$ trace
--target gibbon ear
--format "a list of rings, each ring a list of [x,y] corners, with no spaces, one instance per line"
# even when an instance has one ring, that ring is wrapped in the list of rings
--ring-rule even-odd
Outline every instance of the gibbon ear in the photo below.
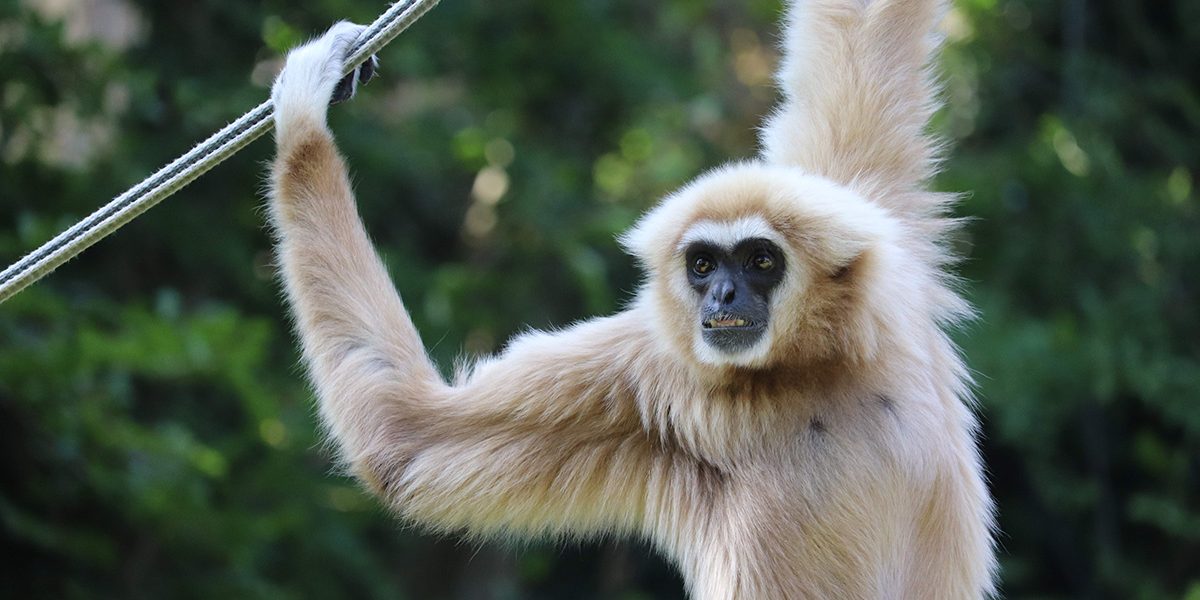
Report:
[[[799,232],[800,243],[819,272],[825,274],[831,281],[851,281],[860,270],[869,253],[885,252],[890,240],[894,238],[895,223],[880,209],[865,202],[844,201],[836,209],[807,221]]]
[[[647,262],[645,257],[649,238],[647,223],[650,213],[646,213],[632,227],[617,236],[617,241],[626,253],[634,257],[643,263]]]
[[[676,196],[669,196],[663,200],[654,208],[645,214],[628,230],[618,236],[617,240],[624,250],[648,268],[668,259],[672,250],[666,240],[685,225],[684,220],[679,214],[684,211],[672,210],[672,203],[676,200]]]
[[[848,281],[854,278],[854,272],[858,270],[857,268],[862,261],[862,254],[847,263],[836,267],[829,276],[830,280],[837,282],[843,282]]]

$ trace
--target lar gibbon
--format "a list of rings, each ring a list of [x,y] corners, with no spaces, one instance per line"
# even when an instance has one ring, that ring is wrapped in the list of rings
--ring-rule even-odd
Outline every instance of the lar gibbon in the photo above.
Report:
[[[924,130],[937,102],[928,62],[938,43],[933,30],[945,6],[938,0],[798,0],[789,3],[780,72],[783,103],[763,126],[761,157],[710,171],[663,200],[620,239],[645,268],[646,280],[627,310],[556,332],[523,334],[457,381],[448,384],[435,369],[356,212],[351,186],[326,122],[327,104],[354,91],[357,76],[342,81],[343,55],[361,28],[344,22],[291,54],[273,89],[278,147],[270,205],[283,279],[322,416],[349,470],[405,519],[444,531],[516,536],[626,534],[649,540],[680,568],[693,599],[964,599],[993,593],[992,505],[983,480],[965,365],[944,330],[971,312],[951,286],[944,236],[954,222],[944,215],[952,196],[927,190],[939,146]]]

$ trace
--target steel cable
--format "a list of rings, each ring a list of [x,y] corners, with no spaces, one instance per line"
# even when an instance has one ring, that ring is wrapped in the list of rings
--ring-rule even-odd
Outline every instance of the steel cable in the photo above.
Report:
[[[274,126],[272,102],[267,100],[108,203],[17,261],[0,273],[0,303],[37,281],[96,242],[112,233],[159,202],[168,197],[269,131]],[[350,48],[346,62],[347,74],[378,51],[434,6],[440,0],[405,0],[393,4],[366,28]]]

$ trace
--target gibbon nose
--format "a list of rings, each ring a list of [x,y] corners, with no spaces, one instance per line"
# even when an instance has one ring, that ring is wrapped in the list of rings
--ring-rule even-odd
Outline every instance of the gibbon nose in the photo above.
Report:
[[[714,284],[712,295],[712,299],[720,305],[728,305],[734,301],[736,294],[736,287],[732,281],[725,279]]]

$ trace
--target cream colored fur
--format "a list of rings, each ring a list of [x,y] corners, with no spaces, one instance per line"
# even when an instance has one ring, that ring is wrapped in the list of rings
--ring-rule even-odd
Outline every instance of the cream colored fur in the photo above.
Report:
[[[647,270],[647,281],[628,310],[557,332],[525,334],[451,384],[439,377],[359,220],[344,166],[325,123],[326,103],[339,76],[344,48],[359,30],[343,23],[322,39],[293,52],[275,87],[278,147],[271,206],[283,276],[324,421],[350,469],[406,519],[439,529],[477,535],[586,535],[612,531],[649,539],[680,567],[693,599],[977,599],[992,592],[992,506],[981,475],[965,367],[943,329],[969,310],[947,285],[943,266],[950,258],[940,246],[945,198],[924,189],[934,168],[934,143],[922,134],[934,102],[926,68],[934,23],[943,7],[936,0],[808,0],[789,7],[780,81],[786,100],[764,128],[764,158],[709,172],[662,202],[622,239]],[[786,276],[771,297],[770,329],[758,345],[735,356],[712,350],[699,335],[698,301],[686,282],[682,243],[696,238],[729,245],[745,235],[773,238],[785,254]]]

